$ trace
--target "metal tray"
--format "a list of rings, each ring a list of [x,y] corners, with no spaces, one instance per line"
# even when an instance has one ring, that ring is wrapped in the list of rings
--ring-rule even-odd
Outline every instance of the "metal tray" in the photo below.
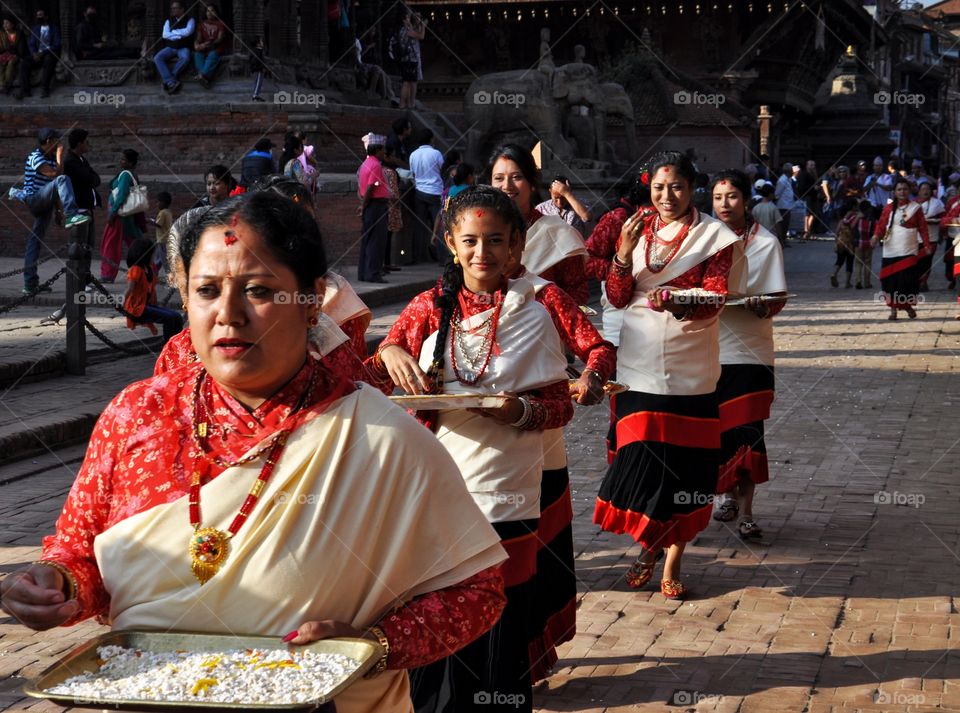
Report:
[[[671,299],[675,304],[684,305],[723,305],[727,295],[699,289],[682,289],[660,288],[658,289],[668,289],[671,293]]]
[[[788,294],[784,295],[763,295],[755,296],[762,302],[775,302],[786,301],[797,297],[797,294]],[[744,306],[750,297],[733,298],[725,302],[726,306]]]
[[[247,710],[266,711],[313,711],[326,704],[370,670],[383,655],[383,650],[378,643],[364,639],[344,638],[325,639],[303,647],[289,647],[277,637],[235,635],[220,635],[186,632],[113,631],[97,637],[77,646],[23,687],[24,693],[29,696],[48,700],[59,705],[86,708],[143,711],[175,711],[203,713],[220,710],[227,711]],[[354,672],[343,679],[321,698],[307,703],[283,704],[263,704],[192,701],[153,701],[134,699],[102,699],[78,698],[68,695],[47,693],[47,690],[74,676],[90,671],[98,671],[97,648],[106,645],[115,645],[136,649],[159,652],[177,651],[212,652],[241,648],[309,650],[318,653],[339,653],[356,660],[361,664]]]
[[[416,410],[450,410],[472,408],[498,408],[507,403],[508,397],[501,395],[467,394],[436,394],[434,395],[404,395],[388,397],[395,403],[404,408]]]

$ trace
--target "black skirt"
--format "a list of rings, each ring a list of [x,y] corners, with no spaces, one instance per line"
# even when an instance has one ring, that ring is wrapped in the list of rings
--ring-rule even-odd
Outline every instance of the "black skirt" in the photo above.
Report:
[[[764,422],[769,416],[774,394],[774,369],[770,366],[754,364],[726,365],[722,367],[717,389],[719,405],[721,436],[720,460],[721,464],[717,489],[718,493],[731,492],[741,477],[746,474],[755,485],[770,480],[764,437]]]
[[[892,309],[905,309],[914,307],[918,303],[919,287],[919,272],[918,259],[916,255],[908,255],[898,257],[882,258],[880,276],[882,289],[886,305]]]
[[[693,396],[671,396],[629,391],[616,396],[616,454],[600,488],[594,514],[594,523],[611,532],[630,535],[647,549],[654,550],[692,540],[709,522],[719,469],[720,427],[716,393]]]

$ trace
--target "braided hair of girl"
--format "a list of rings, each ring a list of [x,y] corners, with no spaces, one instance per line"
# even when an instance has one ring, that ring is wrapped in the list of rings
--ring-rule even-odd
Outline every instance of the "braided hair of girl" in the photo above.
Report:
[[[526,229],[525,221],[512,199],[505,193],[490,186],[483,185],[463,190],[449,201],[443,213],[445,234],[454,235],[454,231],[464,212],[469,210],[490,211],[498,216],[508,224],[512,238],[513,234],[518,231],[522,237]],[[435,304],[441,311],[437,336],[432,361],[427,373],[433,384],[435,391],[439,391],[443,383],[444,360],[451,324],[458,301],[458,294],[463,286],[463,269],[461,265],[452,261],[447,264],[435,297]]]

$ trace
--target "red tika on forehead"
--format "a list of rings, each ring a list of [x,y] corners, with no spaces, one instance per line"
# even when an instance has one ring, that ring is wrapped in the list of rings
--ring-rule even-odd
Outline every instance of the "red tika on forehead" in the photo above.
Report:
[[[236,233],[232,230],[227,230],[224,234],[224,242],[226,246],[231,246],[238,241],[238,237]]]
[[[482,218],[485,213],[485,211],[483,210],[477,210],[475,213],[476,217],[478,218]]]

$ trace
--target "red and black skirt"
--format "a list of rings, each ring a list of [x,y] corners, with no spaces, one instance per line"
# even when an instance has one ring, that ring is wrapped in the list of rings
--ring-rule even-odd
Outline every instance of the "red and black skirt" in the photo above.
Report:
[[[538,532],[538,547],[536,569],[537,593],[529,652],[532,683],[546,678],[558,659],[555,647],[572,639],[576,632],[576,600],[577,594],[572,527],[573,513],[568,470],[564,468],[543,471],[541,488],[541,511]]]
[[[916,306],[920,289],[920,275],[917,255],[907,255],[882,259],[880,276],[882,289],[886,305],[892,309],[906,309]]]
[[[720,434],[718,401],[715,393],[693,396],[671,396],[629,391],[618,395],[616,401],[615,457],[601,485],[595,508],[594,523],[611,532],[630,535],[647,549],[656,550],[673,544],[691,541],[708,524],[719,472]]]
[[[769,481],[767,454],[764,439],[764,421],[769,417],[774,395],[774,367],[756,364],[723,364],[717,388],[719,406],[721,437],[720,460],[721,464],[717,488],[717,493],[728,493],[735,487],[741,476],[747,475],[755,485]]]

